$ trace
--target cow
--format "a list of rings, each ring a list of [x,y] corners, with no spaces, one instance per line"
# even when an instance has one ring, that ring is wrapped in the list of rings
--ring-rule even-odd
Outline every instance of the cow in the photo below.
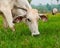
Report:
[[[4,26],[7,27],[9,26],[13,31],[15,31],[14,26],[14,20],[15,22],[17,18],[21,20],[24,19],[24,20],[29,27],[30,31],[31,29],[32,36],[35,35],[39,35],[40,33],[38,29],[38,23],[37,22],[39,18],[40,18],[37,10],[32,8],[30,4],[29,4],[27,0],[0,0],[0,12],[1,12],[5,15],[3,16],[4,20]],[[19,16],[20,17],[15,17],[15,16]]]
[[[52,15],[55,15],[58,11],[58,9],[57,8],[53,8],[52,13]]]

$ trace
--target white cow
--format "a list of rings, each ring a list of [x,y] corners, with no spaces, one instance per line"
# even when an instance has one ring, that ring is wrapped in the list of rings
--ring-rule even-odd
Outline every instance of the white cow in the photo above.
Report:
[[[53,8],[52,13],[54,16],[58,11],[58,9],[57,8]]]
[[[41,33],[38,31],[38,23],[37,22],[39,18],[39,14],[38,14],[38,11],[36,9],[32,9],[32,7],[29,4],[27,0],[0,0],[0,12],[2,12],[4,14],[4,24],[6,28],[9,25],[9,26],[12,30],[15,31],[15,29],[14,29],[13,16],[12,16],[12,13],[14,16],[23,16],[23,18],[25,18],[25,20],[28,26],[29,26],[29,28],[31,30],[32,33],[32,35],[39,35]],[[20,8],[24,8],[26,11],[23,11]],[[24,16],[26,14],[26,16]],[[15,6],[17,6],[15,7]],[[17,7],[17,8],[16,8]]]

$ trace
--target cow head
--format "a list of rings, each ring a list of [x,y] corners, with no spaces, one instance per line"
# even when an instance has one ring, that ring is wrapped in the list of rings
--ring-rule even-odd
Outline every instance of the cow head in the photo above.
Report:
[[[27,15],[26,20],[27,24],[29,27],[32,33],[32,35],[39,35],[38,26],[38,21],[39,17],[38,12],[36,9],[30,9],[27,11]]]
[[[38,29],[38,22],[39,18],[44,19],[42,18],[46,18],[44,16],[42,17],[39,16],[38,11],[35,9],[28,9],[27,14],[26,15],[22,17],[23,16],[19,16],[13,19],[15,20],[12,22],[19,22],[24,19],[25,19],[26,22],[29,27],[30,31],[31,29],[32,35],[32,36],[35,35],[39,35],[40,33]]]

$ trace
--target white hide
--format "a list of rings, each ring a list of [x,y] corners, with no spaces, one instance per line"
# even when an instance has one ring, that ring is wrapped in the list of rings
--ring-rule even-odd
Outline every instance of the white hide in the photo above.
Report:
[[[57,8],[53,8],[53,13],[57,13],[58,11],[58,9]]]
[[[38,21],[39,17],[38,12],[36,9],[29,9],[27,13],[27,19],[29,19],[30,21],[27,20],[27,23],[32,33],[32,37],[34,35],[39,35],[38,25]]]
[[[33,9],[32,8],[30,4],[29,5],[28,0],[0,0],[0,11],[3,13],[6,20],[10,28],[14,31],[13,27],[14,23],[13,25],[13,19],[11,10],[13,9],[14,5],[18,7],[21,7],[26,9],[27,11],[27,19],[29,19],[32,21],[30,22],[27,20],[27,23],[32,33],[32,35],[38,35],[39,34],[38,27],[38,23],[37,23],[39,16],[37,11]],[[20,15],[24,13],[22,13],[23,11],[16,9],[15,11],[16,15]]]

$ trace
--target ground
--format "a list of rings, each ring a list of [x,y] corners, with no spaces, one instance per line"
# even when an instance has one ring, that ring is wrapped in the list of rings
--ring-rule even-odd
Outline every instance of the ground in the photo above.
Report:
[[[48,21],[46,22],[42,22],[40,19],[38,23],[39,24],[39,28],[40,34],[41,35],[32,37],[31,34],[31,33],[27,25],[24,23],[23,22],[15,25],[16,30],[17,31],[13,32],[9,29],[10,28],[6,29],[3,27],[2,17],[0,15],[0,48],[60,48],[60,14],[59,13],[55,15],[52,15],[48,13],[47,16],[48,14]]]

